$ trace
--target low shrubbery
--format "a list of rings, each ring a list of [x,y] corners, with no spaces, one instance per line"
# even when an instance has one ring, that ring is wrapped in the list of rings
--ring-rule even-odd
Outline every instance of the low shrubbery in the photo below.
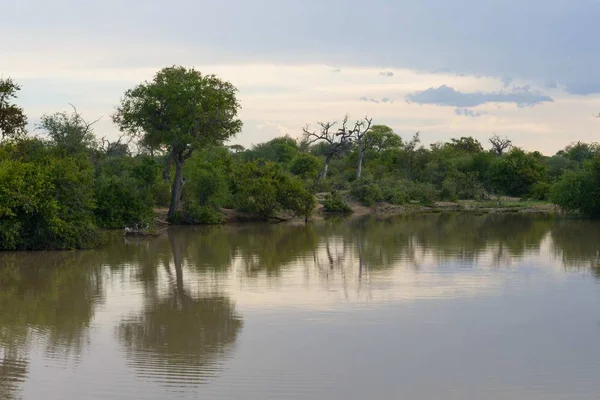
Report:
[[[585,162],[583,168],[565,172],[560,180],[556,183],[552,189],[550,197],[553,202],[564,210],[571,213],[578,213],[586,216],[595,218],[600,217],[600,158],[596,158]]]
[[[326,212],[335,213],[352,213],[351,207],[346,203],[341,195],[337,191],[333,191],[333,192],[327,195],[325,199],[322,203]]]

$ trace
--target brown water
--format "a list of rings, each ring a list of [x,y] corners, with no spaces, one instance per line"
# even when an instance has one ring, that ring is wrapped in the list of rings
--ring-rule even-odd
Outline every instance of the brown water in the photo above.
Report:
[[[600,399],[600,223],[516,215],[488,215],[443,214],[377,220],[373,218],[321,221],[308,225],[254,225],[199,228],[177,228],[157,239],[129,240],[116,236],[106,248],[92,251],[0,254],[0,399],[400,399]]]

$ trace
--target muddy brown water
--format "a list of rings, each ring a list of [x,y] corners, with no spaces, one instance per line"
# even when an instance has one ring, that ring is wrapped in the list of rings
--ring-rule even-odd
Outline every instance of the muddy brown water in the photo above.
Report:
[[[600,222],[558,219],[532,215],[497,215],[439,214],[378,219],[371,217],[317,221],[307,226],[287,224],[173,228],[159,238],[132,240],[115,236],[106,247],[91,251],[22,253],[0,253],[0,399],[535,399],[600,399]]]

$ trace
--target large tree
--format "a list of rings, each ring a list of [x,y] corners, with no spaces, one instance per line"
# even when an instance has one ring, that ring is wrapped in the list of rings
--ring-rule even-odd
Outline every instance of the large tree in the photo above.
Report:
[[[16,93],[20,90],[20,86],[14,82],[9,78],[4,79],[0,78],[0,137],[3,139],[7,137],[17,137],[24,134],[27,120],[22,108],[12,103],[11,99],[16,98]]]
[[[222,143],[240,131],[243,123],[236,117],[240,106],[236,96],[237,90],[231,83],[224,81],[213,75],[204,75],[192,68],[174,66],[161,69],[154,77],[152,81],[147,81],[126,92],[120,106],[112,118],[122,131],[137,137],[150,148],[167,151],[175,166],[175,179],[172,189],[169,219],[173,220],[180,203],[183,184],[183,165],[196,148]]]

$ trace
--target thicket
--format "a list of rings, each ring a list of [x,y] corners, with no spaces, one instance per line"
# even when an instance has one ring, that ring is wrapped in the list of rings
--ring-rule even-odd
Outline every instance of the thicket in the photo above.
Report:
[[[212,76],[204,76],[193,70],[175,67],[161,70],[155,79],[128,91],[114,120],[125,132],[125,136],[111,142],[94,133],[94,122],[88,122],[75,110],[42,116],[38,128],[39,136],[26,135],[24,110],[9,102],[16,97],[18,86],[10,80],[0,80],[0,90],[4,91],[0,129],[0,250],[89,248],[98,243],[101,229],[152,224],[157,207],[170,207],[169,215],[176,208],[171,222],[202,224],[223,223],[223,209],[236,209],[256,219],[265,220],[291,215],[309,218],[319,197],[326,212],[351,212],[350,199],[369,207],[377,203],[432,205],[435,201],[482,200],[504,195],[553,202],[566,211],[600,218],[600,150],[597,144],[574,143],[550,157],[514,147],[508,139],[492,136],[488,149],[474,138],[464,137],[423,147],[418,133],[403,139],[387,126],[373,124],[369,117],[352,124],[346,118],[339,123],[321,123],[316,131],[305,126],[303,139],[280,137],[245,149],[239,145],[226,146],[222,143],[242,127],[235,117],[238,107],[233,86]],[[162,131],[157,99],[174,106],[167,125],[174,131]],[[186,86],[182,82],[201,82],[199,92],[187,93],[183,101],[179,94]],[[191,102],[195,105],[182,121],[177,120],[178,109]],[[203,108],[208,98],[216,101]]]

